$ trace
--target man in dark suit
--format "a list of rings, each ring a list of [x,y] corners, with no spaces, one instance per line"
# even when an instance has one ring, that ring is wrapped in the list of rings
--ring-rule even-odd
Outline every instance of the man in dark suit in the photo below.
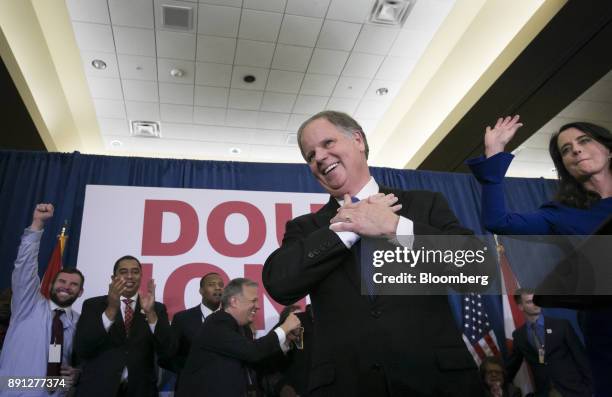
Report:
[[[84,302],[75,337],[75,351],[82,363],[82,370],[77,395],[85,397],[134,396],[157,396],[155,364],[155,355],[164,358],[170,357],[173,346],[170,327],[164,305],[155,301],[155,286],[153,280],[148,283],[147,293],[138,294],[142,271],[140,262],[133,256],[124,256],[115,262],[108,295],[88,299]]]
[[[309,293],[315,315],[315,344],[309,381],[309,392],[315,396],[476,396],[483,394],[476,366],[463,341],[450,309],[446,295],[422,296],[360,294],[363,269],[356,259],[355,248],[362,237],[385,237],[392,241],[399,236],[432,235],[471,235],[471,231],[461,227],[441,194],[423,191],[402,191],[379,187],[370,174],[367,162],[368,147],[364,132],[356,121],[344,113],[325,111],[313,116],[298,129],[298,145],[313,175],[331,196],[329,202],[316,213],[301,216],[288,222],[281,247],[270,255],[263,267],[263,284],[276,301],[289,305]]]
[[[200,281],[200,287],[199,292],[202,298],[201,303],[189,309],[176,313],[173,318],[171,326],[175,340],[178,344],[177,352],[169,368],[180,375],[180,371],[183,369],[193,341],[202,325],[205,319],[219,308],[224,285],[223,281],[219,274],[212,272],[203,276]]]
[[[551,389],[558,391],[563,397],[585,397],[592,396],[592,376],[588,361],[583,347],[571,325],[567,320],[544,316],[541,312],[541,308],[533,303],[534,290],[526,289],[517,289],[514,298],[519,308],[524,314],[526,318],[525,324],[513,332],[513,350],[509,359],[508,366],[509,379],[513,379],[525,358],[534,375],[536,396],[548,396]]]
[[[243,278],[237,278],[228,283],[222,295],[221,310],[215,312],[207,318],[194,342],[181,375],[177,397],[208,396],[240,397],[256,395],[256,375],[247,365],[252,364],[281,351],[281,347],[292,330],[300,326],[298,318],[294,314],[289,315],[286,321],[264,337],[254,340],[245,334],[244,327],[252,322],[255,314],[259,309],[257,283]]]

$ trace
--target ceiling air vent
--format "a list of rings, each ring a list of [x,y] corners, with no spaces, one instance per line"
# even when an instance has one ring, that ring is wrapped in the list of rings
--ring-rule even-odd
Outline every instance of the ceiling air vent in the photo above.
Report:
[[[161,138],[160,126],[158,122],[148,121],[140,121],[134,120],[130,122],[131,135],[135,137],[154,138]]]
[[[162,28],[168,29],[188,31],[192,30],[193,26],[193,8],[166,4],[161,6],[162,13]]]
[[[387,25],[402,26],[417,0],[376,0],[369,18],[370,23]]]

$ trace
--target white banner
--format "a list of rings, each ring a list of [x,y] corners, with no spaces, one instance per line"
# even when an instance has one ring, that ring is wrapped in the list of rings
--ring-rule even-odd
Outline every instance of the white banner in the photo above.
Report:
[[[268,297],[261,282],[261,270],[268,255],[280,245],[287,221],[299,215],[318,210],[329,198],[324,194],[139,187],[88,185],[86,191],[77,266],[85,274],[85,290],[82,298],[75,303],[76,310],[80,311],[82,301],[89,297],[107,294],[114,263],[122,255],[134,255],[143,263],[142,290],[152,276],[156,284],[156,299],[166,304],[170,316],[179,311],[200,303],[199,280],[206,272],[217,271],[226,281],[238,277],[247,277],[259,283],[261,309],[255,320],[258,329],[269,329],[276,323],[281,306]]]

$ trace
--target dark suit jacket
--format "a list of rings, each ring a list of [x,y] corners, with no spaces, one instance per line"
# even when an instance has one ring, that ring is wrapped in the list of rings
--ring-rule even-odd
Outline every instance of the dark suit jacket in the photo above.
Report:
[[[197,335],[202,325],[202,312],[199,303],[198,305],[175,314],[172,321],[171,327],[175,341],[177,344],[177,350],[176,355],[172,361],[170,369],[178,373],[183,369],[193,341]]]
[[[336,213],[339,204],[331,197],[329,202],[315,214],[307,214],[288,222],[282,245],[266,261],[263,272],[263,283],[273,298],[287,306],[310,293],[315,319],[315,341],[309,383],[310,392],[314,395],[347,396],[374,395],[379,393],[395,396],[480,396],[483,392],[473,359],[467,350],[450,309],[447,296],[379,296],[373,300],[361,294],[359,269],[353,252],[347,249],[338,236],[329,229],[330,220]],[[441,194],[424,191],[398,191],[380,187],[381,192],[393,192],[403,206],[400,214],[413,221],[415,235],[432,235],[443,234],[468,235],[472,233],[460,225]]]
[[[223,310],[219,310],[206,318],[205,322],[193,344],[180,378],[177,397],[207,396],[214,397],[220,396],[227,397],[243,397],[246,392],[247,379],[246,364],[255,363],[280,351],[279,341],[275,332],[271,332],[267,335],[256,340],[246,335],[234,318]]]
[[[155,302],[155,308],[158,318],[154,333],[151,333],[150,327],[141,311],[139,302],[137,301],[129,336],[126,335],[122,314],[118,314],[108,332],[103,328],[102,315],[107,306],[107,295],[87,299],[83,304],[82,311],[75,334],[75,351],[83,366],[76,395],[87,397],[103,397],[114,396],[118,389],[124,367],[128,367],[128,396],[157,396],[155,364],[155,353],[163,357],[169,354],[173,344],[166,310],[163,304]]]
[[[544,317],[545,339],[544,345],[545,349],[545,364],[540,364],[537,351],[529,341],[527,332],[527,323],[513,332],[513,350],[508,362],[507,370],[510,379],[514,378],[524,358],[531,368],[534,375],[536,393],[546,396],[551,384],[565,397],[586,397],[592,395],[592,379],[589,364],[583,347],[568,320]]]

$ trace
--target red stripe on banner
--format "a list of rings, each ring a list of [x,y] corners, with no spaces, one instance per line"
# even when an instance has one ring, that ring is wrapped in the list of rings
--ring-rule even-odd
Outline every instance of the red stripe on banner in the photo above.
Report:
[[[491,336],[490,334],[486,334],[484,337],[485,340],[487,344],[495,356],[500,356],[500,352],[498,347],[495,341]]]
[[[515,292],[518,288],[518,284],[504,251],[503,245],[500,244],[501,248],[499,251],[499,260],[508,299],[514,321],[515,328],[518,328],[522,326],[525,320],[513,297]]]
[[[482,348],[478,343],[474,343],[472,346],[480,358],[483,359],[487,356],[485,352]]]

